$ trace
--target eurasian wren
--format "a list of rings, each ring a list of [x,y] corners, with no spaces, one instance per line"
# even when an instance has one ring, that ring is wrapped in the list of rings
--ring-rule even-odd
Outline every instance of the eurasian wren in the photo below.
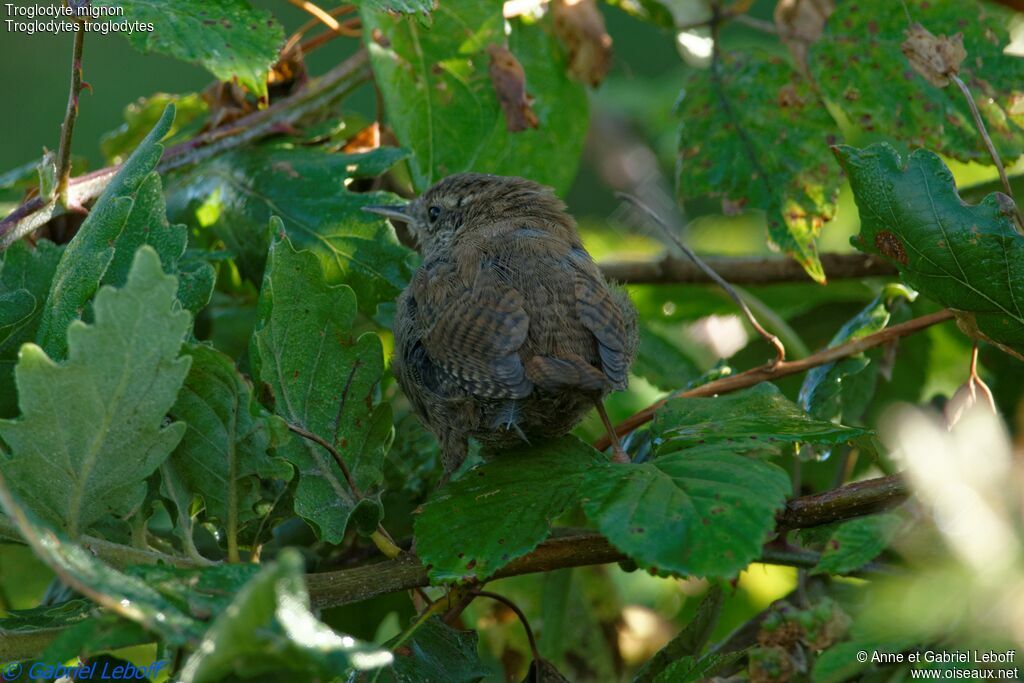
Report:
[[[466,458],[468,436],[498,447],[559,436],[569,431],[595,404],[610,429],[601,399],[613,389],[625,389],[637,345],[636,312],[626,293],[609,285],[580,241],[573,219],[551,189],[522,178],[462,172],[443,179],[406,206],[365,207],[370,211],[407,223],[422,252],[422,264],[397,302],[393,371],[421,420],[439,439],[447,478]],[[623,456],[615,438],[616,455]]]

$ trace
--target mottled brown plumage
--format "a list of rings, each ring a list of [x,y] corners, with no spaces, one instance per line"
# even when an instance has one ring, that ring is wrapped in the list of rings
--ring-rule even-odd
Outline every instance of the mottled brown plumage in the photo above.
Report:
[[[565,434],[612,389],[624,389],[637,346],[636,312],[625,293],[608,285],[579,239],[573,219],[550,189],[521,178],[465,173],[447,177],[405,207],[370,207],[373,211],[407,222],[422,249],[423,263],[398,301],[394,325],[396,347],[393,370],[420,418],[440,440],[446,473],[456,470],[466,457],[468,436],[498,447]]]

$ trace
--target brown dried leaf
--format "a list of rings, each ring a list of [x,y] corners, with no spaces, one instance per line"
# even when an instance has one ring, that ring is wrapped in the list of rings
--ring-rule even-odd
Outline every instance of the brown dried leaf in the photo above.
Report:
[[[371,151],[381,146],[381,131],[379,122],[373,122],[352,136],[343,146],[342,151],[346,153],[362,153]]]
[[[257,103],[246,96],[247,92],[244,87],[236,83],[227,81],[223,82],[218,81],[211,84],[201,92],[202,97],[209,107],[210,114],[209,121],[203,130],[212,130],[231,123],[257,110]]]
[[[958,73],[960,65],[966,57],[962,33],[958,33],[952,36],[936,36],[918,23],[914,23],[905,32],[907,37],[901,46],[904,53],[913,69],[935,87],[944,87],[950,83],[950,78]]]
[[[524,69],[514,55],[504,46],[493,44],[488,46],[487,50],[491,57],[489,71],[493,86],[505,116],[508,132],[518,132],[538,127],[538,119],[531,107],[533,99],[526,93],[526,78]]]
[[[600,84],[610,68],[612,59],[612,40],[606,30],[603,16],[597,7],[595,0],[555,0],[551,6],[556,34],[569,52],[569,64],[568,69],[570,76],[576,80],[594,87]]]
[[[779,0],[774,11],[774,20],[780,35],[801,71],[805,74],[809,72],[806,59],[808,47],[822,35],[826,21],[834,9],[834,0]]]

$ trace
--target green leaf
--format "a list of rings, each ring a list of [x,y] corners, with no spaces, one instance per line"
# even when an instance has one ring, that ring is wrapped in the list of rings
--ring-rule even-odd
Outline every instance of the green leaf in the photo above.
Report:
[[[274,563],[264,566],[257,575],[242,588],[229,606],[216,618],[196,652],[185,662],[180,675],[181,683],[201,683],[221,681],[233,674],[245,678],[261,675],[291,674],[290,680],[334,680],[347,674],[351,669],[366,670],[387,665],[393,659],[388,652],[337,633],[316,618],[310,610],[309,596],[304,581],[302,556],[296,550],[284,550]]]
[[[861,353],[832,363],[828,363],[811,369],[806,375],[799,394],[799,404],[811,417],[835,422],[859,420],[874,394],[876,371],[865,372],[871,362],[865,354]],[[890,284],[869,304],[840,328],[829,343],[829,348],[881,331],[889,324],[892,309],[899,300],[914,301],[916,293],[899,284]]]
[[[217,520],[224,526],[229,548],[237,546],[240,527],[263,516],[256,505],[272,502],[266,498],[263,483],[272,480],[290,480],[292,467],[281,458],[271,456],[268,451],[287,437],[287,427],[280,418],[267,414],[252,397],[252,386],[238,372],[231,359],[210,347],[196,346],[184,351],[192,360],[191,368],[170,415],[188,425],[184,436],[167,463],[177,471],[187,490],[203,498],[207,519]]]
[[[401,636],[385,644],[393,650],[394,658],[391,666],[381,671],[375,680],[381,683],[476,683],[483,680],[490,673],[480,660],[477,651],[477,634],[473,631],[458,631],[448,626],[438,617],[431,617],[414,631],[412,637],[404,641]]]
[[[1024,315],[1019,304],[1024,298],[1024,238],[1016,231],[1011,209],[999,199],[1004,195],[992,194],[976,205],[965,204],[959,197],[953,176],[938,156],[923,149],[913,152],[905,167],[896,151],[886,143],[861,149],[844,146],[835,151],[847,173],[861,217],[861,232],[851,240],[862,251],[879,254],[898,267],[902,278],[908,285],[956,312],[962,329],[979,338],[988,340],[1014,355],[1024,358]]]
[[[261,282],[271,235],[264,228],[272,216],[279,216],[289,238],[297,248],[311,250],[321,262],[329,283],[347,283],[355,292],[361,312],[371,316],[380,302],[394,300],[412,276],[411,251],[400,245],[389,222],[360,209],[364,206],[392,202],[389,194],[349,192],[345,187],[352,178],[379,176],[407,154],[396,148],[380,148],[364,154],[336,154],[317,149],[279,144],[254,147],[224,154],[168,179],[169,214],[198,230],[211,229],[234,254],[243,275],[257,284]]]
[[[1008,30],[1014,14],[996,6],[971,0],[909,0],[902,2],[872,4],[869,11],[858,3],[837,3],[822,37],[811,45],[809,59],[812,74],[827,99],[844,114],[850,126],[866,134],[898,140],[912,147],[928,147],[953,158],[991,164],[990,158],[980,140],[967,103],[957,87],[935,88],[917,74],[907,61],[901,49],[909,23],[908,16],[935,34],[961,34],[968,58],[962,62],[960,76],[970,88],[994,143],[1002,159],[1013,159],[1024,153],[1024,130],[1020,128],[1019,101],[1024,74],[1024,60],[1002,52],[1010,41]]]
[[[236,80],[262,99],[267,95],[266,74],[278,58],[278,51],[284,41],[283,29],[268,11],[255,9],[245,0],[94,0],[92,7],[123,7],[122,13],[110,20],[149,23],[155,28],[151,31],[139,30],[127,35],[129,42],[142,53],[156,52],[203,66],[220,81]]]
[[[142,502],[146,489],[145,480],[167,457],[186,431],[183,423],[161,426],[188,371],[190,360],[178,355],[190,318],[175,301],[176,279],[163,273],[156,252],[149,247],[140,248],[124,289],[103,288],[95,299],[95,325],[74,322],[68,330],[69,359],[61,364],[55,363],[37,345],[23,345],[16,371],[22,418],[0,421],[0,437],[8,444],[13,455],[7,459],[0,455],[0,471],[8,478],[15,493],[42,519],[76,536],[109,513],[128,514]]]
[[[712,577],[731,577],[759,556],[763,544],[774,527],[774,517],[790,492],[789,477],[782,469],[772,464],[734,454],[726,443],[660,455],[652,462],[596,468],[587,473],[582,484],[584,511],[611,543],[643,567],[685,575]]]
[[[390,406],[376,403],[376,394],[384,366],[381,340],[374,332],[352,337],[357,302],[350,286],[327,284],[317,258],[309,251],[296,251],[286,238],[271,247],[259,305],[260,315],[250,354],[258,375],[273,392],[275,412],[289,423],[316,435],[332,445],[346,463],[360,491],[367,492],[381,483],[384,457],[392,437]],[[299,476],[295,499],[296,512],[314,526],[322,540],[339,544],[352,518],[363,531],[375,529],[382,513],[378,502],[369,498],[358,499],[328,450],[308,439],[295,437],[277,451],[295,466]]]
[[[171,127],[175,113],[174,105],[168,105],[157,124],[122,167],[92,208],[89,215],[65,250],[58,265],[47,299],[37,338],[38,343],[52,358],[62,358],[66,352],[66,334],[69,323],[83,316],[91,299],[101,284],[123,285],[138,246],[149,243],[156,251],[166,272],[179,273],[178,262],[186,248],[187,236],[183,226],[172,226],[167,222],[160,177],[154,170],[164,150],[159,143]],[[188,311],[197,312],[208,300],[214,284],[214,270],[208,264],[190,270],[179,278],[179,298]]]
[[[718,669],[735,664],[746,654],[742,651],[719,654],[707,654],[703,657],[689,656],[683,657],[669,665],[658,677],[654,679],[655,683],[696,683],[710,680],[714,680],[713,675]]]
[[[428,567],[430,577],[433,582],[452,582],[486,578],[511,561],[528,553],[549,536],[551,521],[575,500],[584,472],[603,461],[599,453],[573,436],[568,436],[531,447],[525,446],[496,454],[493,460],[472,469],[434,494],[415,521],[416,552]]]
[[[260,570],[259,564],[227,563],[201,568],[181,568],[164,565],[143,565],[128,567],[126,573],[143,581],[183,611],[205,620],[210,619],[225,611],[234,597]]]
[[[0,506],[17,526],[22,537],[42,561],[69,587],[106,609],[141,625],[151,632],[158,634],[170,645],[183,645],[197,640],[202,631],[201,624],[180,610],[143,581],[115,569],[93,556],[92,552],[69,541],[62,535],[42,525],[12,495],[6,471],[0,478]]]
[[[658,437],[664,442],[659,448],[659,453],[710,444],[722,444],[737,452],[749,452],[767,449],[772,450],[782,443],[807,443],[817,445],[837,445],[870,433],[867,429],[839,425],[826,420],[814,419],[783,395],[773,384],[765,382],[745,390],[710,398],[678,398],[669,400],[656,414],[653,427]]]
[[[510,33],[505,35],[501,1],[446,0],[433,12],[429,27],[412,17],[398,17],[363,7],[361,13],[366,43],[391,126],[401,143],[414,151],[410,161],[414,184],[420,191],[449,174],[468,170],[506,175],[519,175],[553,187],[562,195],[573,181],[587,128],[587,102],[584,89],[566,76],[566,62],[555,39],[539,23],[527,24],[519,19],[509,19]],[[525,70],[527,91],[534,99],[532,107],[539,120],[538,128],[510,134],[489,76],[488,46],[506,44]]]
[[[122,163],[135,148],[140,145],[148,132],[157,124],[167,105],[174,104],[176,112],[175,120],[168,130],[165,144],[169,144],[189,138],[198,133],[204,122],[209,108],[202,96],[198,93],[178,94],[157,93],[151,96],[139,99],[125,106],[123,114],[125,122],[116,129],[100,136],[100,147],[108,163],[113,164]]]
[[[24,241],[14,242],[3,255],[3,259],[0,263],[0,417],[11,417],[17,414],[17,394],[14,381],[14,371],[18,350],[22,344],[34,339],[43,313],[43,305],[63,249],[47,240],[40,240],[34,248]]]
[[[90,659],[97,654],[151,642],[153,638],[138,624],[109,613],[100,612],[88,620],[75,624],[58,635],[42,654],[40,660],[47,663],[68,661],[79,657],[83,660]]]
[[[640,341],[638,353],[631,370],[635,374],[646,379],[659,389],[671,391],[687,385],[691,381],[700,376],[701,372],[695,361],[675,344],[657,331],[650,324],[640,321]]]
[[[785,61],[757,50],[746,56],[726,55],[718,66],[708,70],[695,70],[685,86],[677,110],[681,120],[677,182],[680,199],[720,195],[731,211],[735,208],[756,208],[765,210],[770,240],[798,261],[812,278],[823,283],[826,279],[818,257],[816,241],[823,224],[833,218],[842,174],[826,151],[840,137],[837,127],[809,84]]]
[[[852,520],[840,524],[827,540],[821,558],[811,573],[816,574],[828,573],[835,574],[846,574],[858,569],[877,557],[893,538],[900,524],[900,518],[893,514],[878,514]]]

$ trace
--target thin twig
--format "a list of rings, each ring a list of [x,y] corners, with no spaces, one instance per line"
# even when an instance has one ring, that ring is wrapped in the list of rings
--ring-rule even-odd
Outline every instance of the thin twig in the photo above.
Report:
[[[359,17],[353,17],[340,25],[339,30],[335,31],[326,31],[306,41],[301,44],[302,54],[307,55],[316,49],[339,36],[348,37],[360,37],[362,25]]]
[[[324,10],[314,3],[307,0],[288,0],[290,4],[306,12],[333,31],[339,31],[341,27],[339,23],[335,18],[333,14]]]
[[[999,176],[1007,195],[1012,198],[1012,190],[1002,162],[988,133],[975,101],[968,87],[958,75],[950,73],[949,78],[957,85],[968,104],[980,136],[998,172]]]
[[[659,215],[640,200],[634,196],[623,192],[617,192],[615,196],[628,202],[648,215],[663,231],[666,236],[692,261],[712,280],[727,293],[741,310],[749,323],[757,333],[769,343],[776,351],[776,364],[783,362],[785,358],[785,349],[782,343],[776,335],[770,333],[762,327],[746,303],[729,283],[716,272],[676,236],[666,223]]]
[[[687,397],[709,397],[750,387],[762,382],[805,371],[864,351],[887,342],[922,330],[933,325],[953,319],[954,315],[950,310],[941,310],[885,329],[873,334],[822,350],[805,358],[761,366],[716,380],[683,392],[672,394],[627,418],[616,426],[615,431],[621,437],[652,419],[656,411],[672,398]],[[593,443],[597,450],[605,450],[610,443],[607,436],[602,436]]]
[[[998,413],[993,395],[991,390],[978,373],[978,362],[979,344],[976,340],[973,346],[969,370],[968,387],[973,401],[978,402],[979,398],[979,392],[985,400],[985,403],[994,415]]]
[[[360,49],[341,64],[292,95],[236,121],[229,127],[214,129],[189,140],[167,148],[157,170],[162,173],[196,164],[275,132],[307,115],[330,105],[370,78],[368,55],[364,49]],[[14,242],[30,234],[53,218],[68,212],[68,208],[36,196],[18,207],[0,222],[0,252],[4,251]],[[116,164],[72,179],[68,183],[68,205],[81,206],[99,196],[121,168]]]
[[[73,52],[71,71],[71,81],[65,117],[61,129],[61,134],[58,153],[56,197],[61,206],[67,208],[78,208],[69,206],[67,190],[71,172],[71,149],[74,129],[79,109],[79,97],[83,87],[83,73],[82,58],[84,45],[85,27],[85,21],[76,19],[77,27],[74,37]]]
[[[510,599],[499,594],[483,590],[474,590],[471,595],[489,598],[502,604],[514,612],[521,623],[525,631],[529,642],[529,646],[535,662],[539,666],[542,658],[540,654],[532,628],[524,612]]]

